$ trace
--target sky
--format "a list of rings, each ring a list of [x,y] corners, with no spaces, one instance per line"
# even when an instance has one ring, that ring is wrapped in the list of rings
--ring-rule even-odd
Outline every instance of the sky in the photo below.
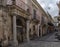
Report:
[[[60,1],[58,0],[37,0],[42,7],[47,13],[47,10],[52,17],[57,16],[58,16],[59,9],[58,8],[57,3]]]

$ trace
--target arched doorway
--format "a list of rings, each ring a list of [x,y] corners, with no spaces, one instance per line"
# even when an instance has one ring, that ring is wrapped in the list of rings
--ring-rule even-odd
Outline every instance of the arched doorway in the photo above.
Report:
[[[24,33],[25,35],[25,29],[24,31],[25,27],[25,23],[24,18],[20,17],[17,17],[16,21],[17,29],[17,37],[18,43],[20,43],[24,41],[24,35],[25,37]]]
[[[47,31],[46,29],[46,25],[45,23],[42,27],[42,34],[45,35],[46,35]]]

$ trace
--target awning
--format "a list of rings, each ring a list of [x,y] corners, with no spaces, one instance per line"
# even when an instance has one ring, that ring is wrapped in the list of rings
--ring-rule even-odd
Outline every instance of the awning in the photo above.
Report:
[[[53,26],[55,26],[51,23],[48,23],[48,25]]]

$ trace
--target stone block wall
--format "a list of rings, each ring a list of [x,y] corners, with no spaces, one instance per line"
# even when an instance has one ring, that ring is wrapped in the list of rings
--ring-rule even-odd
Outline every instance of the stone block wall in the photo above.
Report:
[[[3,42],[5,45],[8,44],[8,37],[11,38],[12,36],[12,27],[11,20],[11,16],[8,14],[9,13],[2,10],[0,10],[0,39],[3,39]]]

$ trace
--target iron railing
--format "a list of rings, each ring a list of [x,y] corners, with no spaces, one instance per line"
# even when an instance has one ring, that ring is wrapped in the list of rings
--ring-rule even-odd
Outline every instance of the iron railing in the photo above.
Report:
[[[40,16],[36,14],[36,15],[33,16],[32,19],[35,19],[39,21],[40,20]]]
[[[29,5],[23,1],[21,0],[10,1],[8,0],[7,3],[7,5],[13,5],[13,4],[19,8],[23,10],[28,12],[29,13],[30,13],[30,9],[31,9]]]
[[[30,9],[29,5],[24,2],[21,0],[16,0],[16,4],[15,5],[21,8],[26,11],[29,11]]]

